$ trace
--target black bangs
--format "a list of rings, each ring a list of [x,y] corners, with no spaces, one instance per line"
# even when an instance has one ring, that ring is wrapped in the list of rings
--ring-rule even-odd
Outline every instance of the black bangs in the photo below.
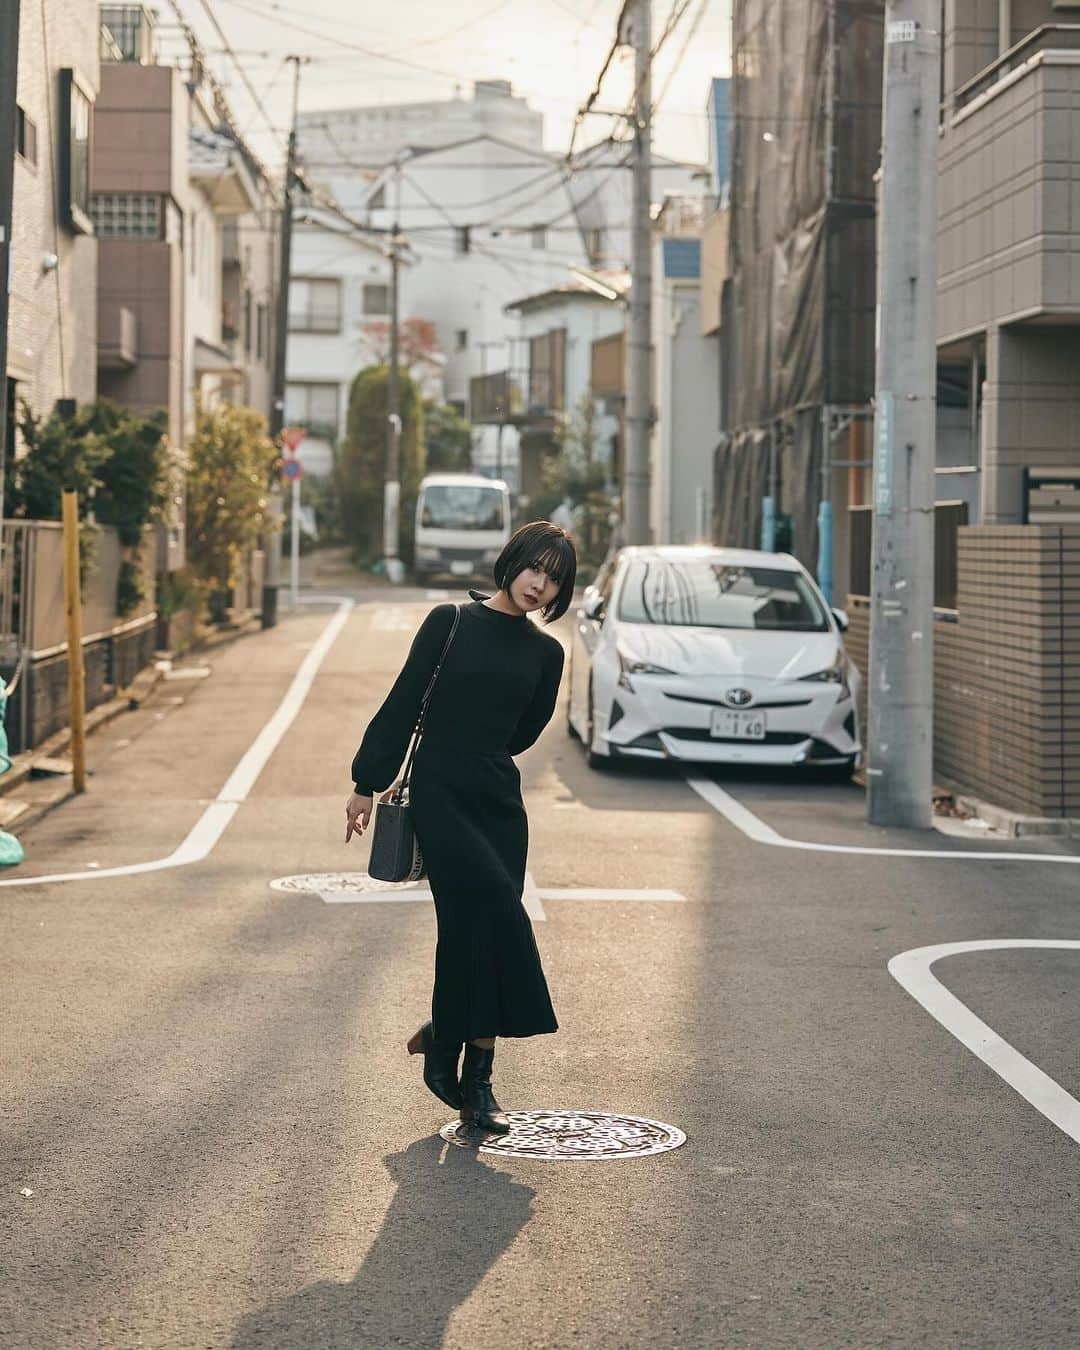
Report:
[[[563,616],[568,610],[573,597],[577,566],[576,550],[571,536],[559,526],[547,521],[535,521],[523,526],[511,537],[493,568],[494,579],[500,589],[508,590],[520,573],[529,568],[541,569],[559,585],[559,591],[554,600],[543,608],[544,620],[549,623]]]

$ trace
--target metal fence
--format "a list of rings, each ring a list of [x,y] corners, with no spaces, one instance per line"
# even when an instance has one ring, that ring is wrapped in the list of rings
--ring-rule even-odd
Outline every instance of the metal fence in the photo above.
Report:
[[[935,511],[934,608],[945,611],[955,611],[957,606],[957,553],[959,528],[968,524],[968,507],[966,501],[936,503]],[[867,600],[871,595],[873,506],[850,506],[849,562],[850,566],[850,595]]]

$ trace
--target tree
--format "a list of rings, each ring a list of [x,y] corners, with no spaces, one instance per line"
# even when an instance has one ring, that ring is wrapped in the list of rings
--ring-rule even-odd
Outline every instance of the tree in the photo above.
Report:
[[[187,551],[192,571],[209,588],[212,617],[222,620],[229,590],[236,584],[242,559],[257,545],[260,534],[270,531],[267,484],[280,458],[280,452],[267,433],[266,420],[252,408],[224,404],[209,410],[201,404],[196,408],[195,431],[187,450]]]
[[[467,471],[471,465],[471,426],[453,406],[426,402],[424,406],[424,438],[426,450],[427,472],[456,472]]]
[[[337,457],[342,517],[347,540],[357,561],[372,562],[383,555],[383,508],[389,367],[382,365],[365,368],[358,373],[351,384],[345,437]],[[424,414],[416,385],[404,371],[399,372],[399,403],[402,426],[399,443],[401,488],[399,554],[407,563],[412,561],[412,521],[418,489],[424,470],[423,427]]]
[[[77,491],[81,519],[91,514],[97,523],[116,527],[124,552],[117,581],[116,610],[121,618],[132,611],[143,597],[143,575],[139,556],[146,526],[157,517],[164,503],[168,453],[165,439],[166,419],[164,412],[141,414],[102,399],[79,407],[70,418],[55,413],[43,419],[23,405],[20,427],[26,452],[20,459],[6,463],[6,509],[11,518],[60,519],[62,490]],[[79,535],[84,576],[93,560],[95,531],[87,524]]]
[[[611,531],[610,519],[614,503],[607,490],[605,466],[594,458],[595,438],[595,406],[591,397],[587,395],[579,403],[572,419],[563,423],[556,431],[557,453],[543,463],[541,472],[543,487],[530,501],[530,514],[535,518],[548,517],[559,503],[567,499],[575,509],[579,525],[575,532],[579,560],[588,566],[597,566],[604,558]]]

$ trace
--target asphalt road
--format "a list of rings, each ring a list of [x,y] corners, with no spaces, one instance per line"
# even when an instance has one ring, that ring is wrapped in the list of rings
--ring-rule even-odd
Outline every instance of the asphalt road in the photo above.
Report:
[[[950,853],[1014,847],[868,828],[857,789],[772,775],[702,775],[784,838],[862,848],[932,849],[939,857],[808,851],[754,842],[674,769],[645,767],[591,774],[565,729],[564,709],[521,763],[532,828],[530,866],[539,888],[675,889],[686,902],[550,899],[535,927],[562,1029],[553,1037],[499,1044],[494,1081],[505,1107],[613,1110],[677,1124],[689,1137],[679,1150],[636,1160],[555,1163],[497,1158],[443,1144],[437,1132],[451,1114],[427,1093],[403,1045],[428,1007],[434,922],[427,904],[337,904],[269,887],[275,877],[363,868],[367,844],[342,844],[351,751],[397,670],[428,600],[421,592],[362,594],[248,795],[210,810],[233,815],[216,841],[198,823],[268,721],[335,610],[315,605],[208,658],[208,677],[175,681],[91,742],[91,791],[55,810],[26,834],[24,876],[87,872],[75,881],[0,887],[0,1346],[330,1350],[388,1347],[610,1348],[1069,1347],[1080,1345],[1080,1146],[935,1020],[886,969],[894,955],[929,945],[995,939],[1080,941],[1080,868],[1053,862],[1069,845],[1025,845],[1033,860],[959,859]],[[951,992],[1068,1094],[1080,1096],[1080,950],[1039,948],[948,955],[933,970]],[[209,855],[181,866],[95,878],[94,872],[166,858],[197,826]]]

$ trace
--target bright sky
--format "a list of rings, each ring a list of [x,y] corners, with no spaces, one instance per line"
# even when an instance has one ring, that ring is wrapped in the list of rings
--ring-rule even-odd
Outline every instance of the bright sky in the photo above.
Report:
[[[507,79],[544,116],[546,147],[565,151],[575,110],[589,94],[609,48],[622,0],[455,0],[398,0],[382,5],[347,0],[180,0],[180,7],[214,61],[215,71],[228,93],[242,131],[271,167],[278,165],[289,112],[291,75],[283,60],[292,52],[312,57],[300,76],[302,110],[448,98],[459,84],[467,97],[474,79]],[[653,45],[673,12],[682,16],[655,60],[653,90],[659,103],[654,132],[655,149],[674,158],[702,162],[706,159],[706,102],[710,78],[730,72],[730,0],[653,0]],[[609,71],[597,107],[623,109],[631,93],[632,52],[621,48]],[[209,6],[238,55],[279,133],[273,136],[228,59],[206,13]],[[585,123],[578,145],[602,138],[617,124],[613,118],[596,116]]]

